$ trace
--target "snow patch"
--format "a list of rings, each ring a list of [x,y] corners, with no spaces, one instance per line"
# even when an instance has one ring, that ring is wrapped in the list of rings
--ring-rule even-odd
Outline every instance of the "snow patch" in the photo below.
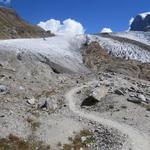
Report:
[[[134,19],[133,16],[129,21],[129,25],[131,25],[133,23]]]
[[[113,31],[109,28],[103,28],[101,31],[101,33],[111,33]]]
[[[142,18],[143,20],[148,16],[146,15],[150,15],[150,12],[147,12],[139,14]]]

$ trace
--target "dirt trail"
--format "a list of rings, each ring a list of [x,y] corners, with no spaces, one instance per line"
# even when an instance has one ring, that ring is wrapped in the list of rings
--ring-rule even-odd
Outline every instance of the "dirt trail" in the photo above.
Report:
[[[92,81],[94,82],[90,82],[85,85],[81,85],[80,87],[75,87],[68,92],[67,92],[65,96],[67,101],[68,101],[69,106],[70,110],[74,112],[75,114],[79,116],[87,119],[93,121],[95,121],[103,125],[109,127],[107,128],[112,128],[116,129],[122,133],[128,136],[130,144],[131,144],[132,150],[150,150],[150,138],[142,133],[141,133],[137,130],[128,125],[127,125],[110,120],[103,118],[99,116],[94,113],[88,113],[85,111],[78,109],[75,104],[76,100],[75,96],[77,92],[84,88],[96,83],[96,81]]]

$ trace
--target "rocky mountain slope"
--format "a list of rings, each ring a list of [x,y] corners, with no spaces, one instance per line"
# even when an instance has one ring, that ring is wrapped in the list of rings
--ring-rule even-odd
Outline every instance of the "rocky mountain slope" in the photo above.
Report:
[[[0,150],[93,150],[149,150],[150,144],[150,51],[150,34],[143,32],[125,32],[123,33],[97,34],[95,35],[58,35],[46,38],[30,38],[12,39],[0,40]],[[15,38],[27,36],[27,34],[22,35],[19,32]],[[8,33],[5,37],[12,38]],[[1,38],[4,35],[0,33]],[[34,36],[31,33],[29,37]],[[24,33],[28,33],[26,29]],[[36,33],[36,37],[40,35]]]
[[[150,31],[150,12],[146,12],[148,13],[143,13],[136,16],[133,21],[131,25],[131,26],[130,30],[133,31],[147,31],[145,32]]]
[[[122,60],[121,58],[117,58],[108,54],[106,50],[99,45],[99,43],[95,42],[93,42],[88,45],[89,46],[84,46],[83,49],[83,55],[84,63],[89,67],[95,71],[111,72],[115,72],[119,74],[123,74],[129,76],[138,78],[150,81],[150,63],[142,63],[138,61],[130,60]]]
[[[0,10],[0,39],[5,39],[18,38],[22,38],[39,37],[50,36],[54,35],[49,32],[44,31],[43,29],[35,25],[32,25],[22,19],[16,12],[16,11],[10,8],[2,7],[1,5]]]
[[[88,36],[87,39],[88,42],[82,47],[83,57],[84,63],[89,67],[96,71],[113,72],[115,72],[134,77],[147,80],[150,80],[150,46],[140,41],[140,38],[136,40],[135,40],[134,36],[130,38],[130,33],[114,33],[110,34],[103,34],[96,36],[97,35],[92,36]],[[146,41],[149,41],[145,39],[147,38],[141,38]]]
[[[150,116],[149,112],[150,108],[150,71],[149,54],[148,37],[143,35],[142,38],[145,43],[141,41],[139,42],[131,36],[127,37],[127,33],[123,33],[115,34],[110,35],[86,35],[66,36],[62,35],[41,39],[25,39],[1,40],[0,43],[0,131],[0,148],[4,149],[6,147],[10,150],[13,146],[14,150],[20,149],[31,150],[29,149],[47,150],[52,149],[56,150],[85,149],[92,150],[101,149],[120,150],[122,149],[127,150],[131,149],[136,150],[141,150],[141,146],[145,150],[149,150],[150,138],[149,132],[150,128],[149,123]],[[119,37],[124,34],[126,37]],[[144,43],[141,46],[140,42]]]

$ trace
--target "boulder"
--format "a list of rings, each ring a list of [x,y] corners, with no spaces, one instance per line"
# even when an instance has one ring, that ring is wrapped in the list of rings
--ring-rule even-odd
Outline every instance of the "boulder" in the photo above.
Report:
[[[140,104],[141,102],[141,100],[135,97],[130,97],[126,100],[133,103]]]
[[[30,98],[32,99],[28,99],[27,102],[28,104],[33,105],[35,104],[35,98]]]
[[[99,102],[97,99],[92,96],[90,96],[83,100],[82,104],[81,102],[81,107],[88,106],[92,106]]]
[[[138,94],[138,97],[141,101],[146,102],[147,102],[147,101],[144,95],[140,94]]]
[[[146,99],[147,103],[150,103],[150,98],[147,97]]]
[[[7,86],[3,85],[0,85],[0,93],[6,92],[8,90]]]
[[[47,109],[48,107],[48,102],[46,100],[44,103],[40,108],[43,109]]]
[[[114,94],[120,95],[124,95],[123,91],[116,89],[118,90],[113,91],[116,93]]]

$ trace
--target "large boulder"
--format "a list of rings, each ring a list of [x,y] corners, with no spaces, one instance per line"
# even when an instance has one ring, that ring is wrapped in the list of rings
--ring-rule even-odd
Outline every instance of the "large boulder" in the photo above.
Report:
[[[92,96],[90,96],[83,100],[82,104],[81,102],[81,107],[88,106],[92,106],[98,103],[99,101],[95,98]]]

